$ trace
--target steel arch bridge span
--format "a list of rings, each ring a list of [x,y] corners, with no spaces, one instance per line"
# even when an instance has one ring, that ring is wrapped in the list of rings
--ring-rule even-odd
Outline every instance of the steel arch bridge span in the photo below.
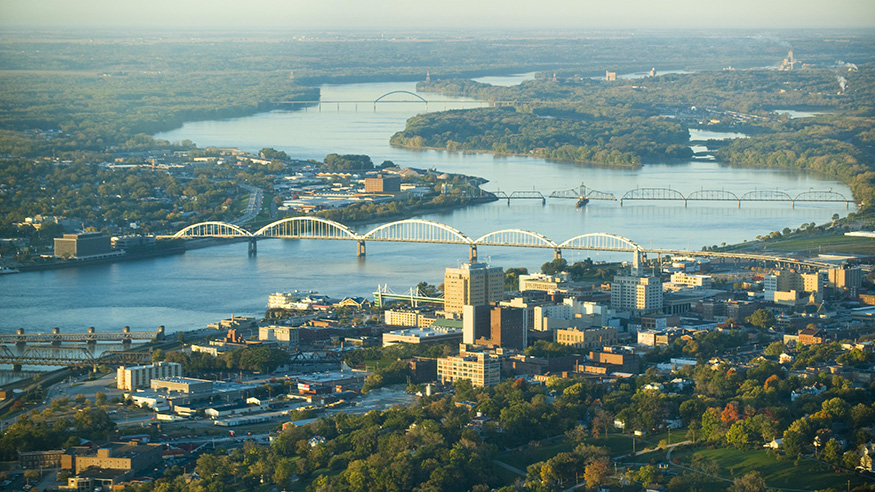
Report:
[[[375,104],[380,101],[389,96],[396,94],[404,94],[413,96],[417,98],[421,101],[427,104],[429,102],[418,94],[408,91],[400,90],[392,91],[382,95],[375,100],[374,101]]]
[[[174,234],[173,238],[215,237],[225,238],[246,237],[251,237],[252,233],[238,226],[223,222],[213,221],[194,224],[188,226]]]
[[[673,200],[686,202],[686,199],[684,195],[678,191],[670,188],[639,188],[626,192],[620,199],[621,206],[625,200]]]
[[[800,193],[794,199],[795,202],[850,202],[844,195],[830,190],[826,191],[819,191],[813,190]]]
[[[782,191],[774,190],[758,190],[752,191],[746,193],[741,196],[740,200],[745,201],[785,201],[792,202],[795,200],[790,195]]]
[[[627,238],[617,235],[605,233],[590,233],[571,238],[558,245],[560,249],[583,250],[611,251],[618,252],[635,252],[643,250],[641,246]]]
[[[460,231],[450,226],[440,223],[422,219],[407,219],[382,225],[356,238],[360,241],[374,241],[397,242],[454,244],[472,245],[473,241]]]
[[[691,201],[696,200],[721,201],[733,201],[738,202],[739,198],[735,193],[723,190],[700,190],[691,193],[686,199]]]
[[[293,239],[298,238],[336,240],[359,240],[359,236],[345,225],[331,220],[315,217],[292,217],[279,220],[266,225],[254,233],[254,237]]]
[[[555,249],[560,246],[550,239],[543,235],[535,232],[518,229],[506,229],[489,233],[475,240],[473,244],[477,246],[505,246],[535,248],[544,248]]]

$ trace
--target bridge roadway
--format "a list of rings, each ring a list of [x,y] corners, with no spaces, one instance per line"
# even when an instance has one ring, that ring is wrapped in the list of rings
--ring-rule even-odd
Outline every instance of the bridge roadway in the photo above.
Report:
[[[93,326],[84,333],[61,333],[60,328],[53,328],[51,333],[28,334],[21,328],[14,334],[0,334],[0,344],[12,344],[43,343],[48,342],[56,345],[65,342],[83,342],[87,343],[106,342],[130,342],[134,340],[141,340],[148,341],[164,339],[164,326],[160,326],[155,332],[131,331],[129,327],[124,327],[122,332],[96,332]]]
[[[561,258],[562,250],[582,250],[658,254],[739,259],[797,265],[812,268],[826,268],[834,265],[813,260],[751,253],[696,251],[644,248],[625,237],[606,233],[592,233],[576,236],[561,242],[556,242],[539,233],[520,229],[507,229],[491,232],[476,239],[471,239],[459,230],[447,225],[422,219],[407,219],[381,225],[364,234],[358,234],[345,225],[331,220],[315,217],[303,216],[282,219],[266,225],[253,233],[239,226],[222,222],[205,222],[191,225],[168,237],[177,238],[232,238],[247,239],[250,244],[250,253],[255,253],[257,240],[265,238],[334,240],[354,241],[358,243],[357,254],[364,257],[366,241],[389,242],[451,244],[469,246],[469,260],[477,261],[477,246],[496,246],[550,249],[554,250],[554,258]]]

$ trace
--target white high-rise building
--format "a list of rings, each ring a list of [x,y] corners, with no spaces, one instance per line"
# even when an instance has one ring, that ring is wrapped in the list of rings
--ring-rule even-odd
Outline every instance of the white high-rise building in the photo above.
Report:
[[[645,276],[641,265],[641,251],[639,250],[635,255],[630,275],[616,275],[611,285],[611,307],[620,310],[630,310],[640,314],[662,311],[663,305],[663,291],[660,276]]]
[[[119,367],[117,371],[117,388],[132,391],[140,388],[149,387],[152,379],[163,379],[182,376],[182,365],[178,363],[168,362],[157,362],[150,365],[137,366],[133,367]]]

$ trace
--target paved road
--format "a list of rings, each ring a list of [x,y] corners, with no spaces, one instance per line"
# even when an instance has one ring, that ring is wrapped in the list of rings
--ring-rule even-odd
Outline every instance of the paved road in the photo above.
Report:
[[[232,222],[232,224],[239,225],[253,220],[261,210],[263,198],[263,190],[253,186],[241,184],[240,187],[245,189],[250,192],[246,210],[242,216]]]

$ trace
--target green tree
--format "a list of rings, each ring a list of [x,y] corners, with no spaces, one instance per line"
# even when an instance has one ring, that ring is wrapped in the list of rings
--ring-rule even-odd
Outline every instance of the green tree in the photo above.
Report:
[[[733,484],[729,487],[730,492],[765,492],[767,488],[765,481],[762,476],[758,471],[752,471],[740,477],[734,479]]]
[[[771,356],[777,356],[783,353],[787,350],[786,345],[781,341],[775,341],[768,345],[764,350],[764,355]]]
[[[776,325],[776,321],[774,314],[769,310],[764,308],[760,308],[746,318],[746,322],[763,329],[769,329]]]

